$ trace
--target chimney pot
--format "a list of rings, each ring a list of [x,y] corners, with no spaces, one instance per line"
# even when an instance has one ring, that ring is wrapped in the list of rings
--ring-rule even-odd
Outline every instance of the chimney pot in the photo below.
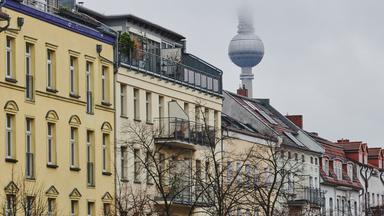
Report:
[[[241,96],[248,97],[248,91],[245,87],[245,85],[244,85],[237,90],[237,94]]]

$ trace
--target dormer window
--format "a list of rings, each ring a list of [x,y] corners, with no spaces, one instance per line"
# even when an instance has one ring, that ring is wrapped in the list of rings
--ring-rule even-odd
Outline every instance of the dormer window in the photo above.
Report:
[[[347,170],[348,176],[352,182],[353,180],[353,164],[347,164]]]
[[[334,161],[334,171],[338,180],[342,180],[342,165],[341,161]]]
[[[322,168],[323,166],[323,170],[328,177],[329,173],[329,160],[327,158],[323,158],[322,163],[323,161]]]

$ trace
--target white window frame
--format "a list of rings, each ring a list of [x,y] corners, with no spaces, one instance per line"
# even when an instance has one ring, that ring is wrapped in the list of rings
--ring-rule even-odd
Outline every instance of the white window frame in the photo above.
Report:
[[[107,171],[107,146],[108,142],[107,140],[109,135],[104,133],[103,132],[102,139],[102,171],[105,172]]]
[[[126,116],[127,114],[127,103],[126,105],[127,100],[125,99],[127,99],[126,92],[126,85],[122,84],[120,84],[120,104],[121,108],[120,113],[121,111],[121,116]]]
[[[53,69],[53,63],[52,59],[54,51],[47,49],[47,88],[52,89],[54,88],[54,84]]]
[[[152,104],[151,102],[152,98],[152,94],[150,92],[146,92],[146,122],[151,123],[152,121],[152,108],[151,110]]]
[[[12,47],[14,42],[12,38],[10,37],[6,37],[6,78],[13,78],[13,52]]]
[[[87,61],[86,64],[86,94],[87,96],[86,101],[87,113],[92,113],[93,111],[92,102],[92,96],[93,98],[92,91],[92,63]],[[89,98],[88,93],[92,94],[90,96],[91,98]]]
[[[53,165],[54,163],[53,150],[54,152],[54,129],[55,125],[52,123],[48,123],[47,126],[47,152],[48,156],[47,161],[48,165]]]
[[[32,178],[33,176],[33,170],[34,164],[33,166],[33,159],[32,161],[28,161],[27,158],[28,158],[28,154],[32,154],[33,157],[33,145],[32,123],[33,120],[28,118],[26,120],[26,140],[25,138],[26,146],[26,177],[28,178]],[[31,162],[32,164],[28,164]]]
[[[75,85],[75,72],[76,74],[75,67],[75,57],[71,56],[70,59],[70,93],[74,95],[75,95],[75,90],[76,92]]]
[[[102,72],[101,76],[102,86],[102,100],[103,102],[107,102],[107,93],[106,89],[107,91],[106,75],[107,71],[106,73],[106,67],[104,66],[102,66]]]
[[[76,167],[76,132],[77,128],[73,127],[71,127],[70,130],[70,166],[72,167]]]
[[[7,114],[6,117],[6,158],[13,158],[13,147],[14,143],[13,136],[13,117],[11,114]]]

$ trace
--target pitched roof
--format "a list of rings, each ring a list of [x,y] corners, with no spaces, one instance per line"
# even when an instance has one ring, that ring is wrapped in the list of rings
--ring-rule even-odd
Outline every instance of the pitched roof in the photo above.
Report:
[[[322,149],[320,145],[316,146],[319,148],[315,149],[311,148],[299,137],[299,133],[303,131],[278,111],[274,107],[269,104],[269,99],[258,99],[250,98],[238,95],[234,93],[227,91],[223,91],[226,93],[242,107],[250,113],[258,120],[269,127],[276,132],[284,139],[282,144],[290,147],[299,148],[304,150],[322,153]],[[306,140],[310,142],[310,138]],[[317,145],[316,144],[313,140],[313,144]],[[305,133],[301,133],[305,135],[306,137]],[[224,103],[226,102],[224,99]]]

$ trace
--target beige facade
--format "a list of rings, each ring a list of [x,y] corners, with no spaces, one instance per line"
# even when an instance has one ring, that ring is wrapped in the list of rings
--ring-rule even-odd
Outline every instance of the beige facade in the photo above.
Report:
[[[113,46],[99,38],[92,38],[85,33],[81,34],[76,32],[77,24],[54,15],[37,11],[29,6],[20,4],[19,10],[11,9],[16,2],[1,9],[12,17],[11,28],[16,28],[17,17],[25,18],[21,30],[10,30],[0,33],[0,103],[3,110],[0,120],[1,124],[0,135],[2,146],[0,150],[0,170],[4,175],[0,179],[0,186],[5,190],[0,190],[1,202],[4,208],[4,213],[12,211],[5,206],[17,190],[19,194],[24,191],[20,196],[34,197],[47,201],[46,213],[54,212],[58,215],[87,215],[89,208],[92,215],[102,215],[104,207],[111,207],[115,190],[114,186],[113,165],[114,158],[113,149],[114,140],[113,67]],[[96,50],[96,45],[102,45],[102,58]],[[57,21],[66,23],[66,27],[60,26]],[[17,215],[24,214],[22,210],[18,210]],[[27,187],[21,187],[25,182]],[[51,19],[49,22],[43,19]]]

